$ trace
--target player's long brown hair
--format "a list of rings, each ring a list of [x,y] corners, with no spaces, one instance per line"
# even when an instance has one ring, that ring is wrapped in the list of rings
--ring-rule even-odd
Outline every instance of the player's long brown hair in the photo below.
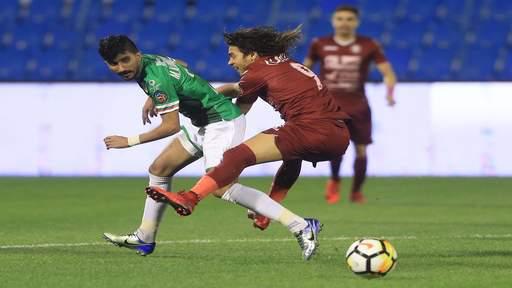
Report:
[[[227,45],[238,47],[242,53],[246,54],[254,52],[258,53],[259,56],[276,56],[282,54],[287,54],[290,49],[294,47],[297,42],[301,39],[302,35],[302,30],[301,32],[302,25],[298,25],[295,29],[282,32],[277,31],[275,28],[268,26],[263,26],[252,28],[243,28],[231,33],[224,33],[224,38]]]

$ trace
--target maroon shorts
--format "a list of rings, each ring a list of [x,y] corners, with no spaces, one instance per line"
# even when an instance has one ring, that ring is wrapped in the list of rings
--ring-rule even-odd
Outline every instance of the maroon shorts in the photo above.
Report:
[[[347,126],[350,132],[350,136],[352,141],[356,144],[362,144],[367,145],[372,143],[372,126],[371,111],[366,98],[362,98],[365,100],[354,102],[356,101],[345,101],[340,99],[340,97],[335,97],[337,103],[342,109],[345,112],[350,116],[352,120],[347,122]]]
[[[288,121],[282,126],[263,131],[263,133],[276,135],[276,145],[280,151],[284,160],[300,159],[312,162],[327,161],[340,156],[344,154],[348,146],[350,137],[347,127],[342,120],[318,119],[316,120],[308,120]]]

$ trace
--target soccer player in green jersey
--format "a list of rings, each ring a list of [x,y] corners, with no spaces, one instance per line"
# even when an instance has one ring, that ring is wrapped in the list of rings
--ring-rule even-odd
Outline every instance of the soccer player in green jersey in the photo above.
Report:
[[[177,134],[168,146],[158,155],[149,168],[149,184],[170,190],[171,177],[182,168],[204,156],[205,167],[207,171],[220,163],[224,151],[241,143],[245,132],[245,118],[237,105],[233,104],[231,99],[218,92],[207,82],[191,72],[178,61],[170,58],[156,55],[142,54],[137,48],[134,42],[124,35],[104,37],[99,44],[99,52],[110,70],[119,75],[125,80],[135,80],[148,96],[143,113],[143,123],[149,122],[148,111],[154,111],[160,115],[162,120],[159,126],[145,133],[129,137],[111,135],[104,139],[107,149],[124,148],[153,141]],[[140,227],[133,233],[125,235],[103,234],[106,240],[116,245],[136,250],[139,255],[150,255],[155,247],[156,234],[166,206],[165,203],[159,203],[147,197]],[[178,112],[190,119],[194,127],[180,126]],[[223,191],[219,191],[221,197]]]
[[[242,143],[245,130],[245,118],[241,111],[246,112],[252,104],[242,101],[233,104],[231,99],[218,92],[207,82],[191,72],[183,65],[171,58],[141,53],[130,39],[123,35],[106,37],[100,41],[99,52],[110,70],[119,75],[125,80],[135,80],[149,97],[144,106],[143,123],[148,120],[147,113],[153,106],[162,119],[161,125],[145,133],[130,137],[112,135],[105,138],[106,149],[125,148],[177,134],[176,138],[165,148],[149,167],[149,186],[170,190],[171,177],[182,168],[204,156],[206,171],[209,171],[221,163],[225,151]],[[222,187],[213,192],[215,196],[249,209],[259,215],[279,215],[279,220],[290,232],[307,237],[304,233],[295,233],[306,229],[301,226],[306,220],[290,211],[259,190],[236,183]],[[139,255],[148,255],[154,251],[156,234],[167,203],[159,203],[147,196],[142,220],[138,229],[133,233],[125,235],[103,234],[106,240],[116,245],[136,250]],[[179,112],[190,119],[195,128],[180,128]],[[299,243],[303,251],[309,251],[306,260],[313,254],[317,246],[312,249],[301,240]]]

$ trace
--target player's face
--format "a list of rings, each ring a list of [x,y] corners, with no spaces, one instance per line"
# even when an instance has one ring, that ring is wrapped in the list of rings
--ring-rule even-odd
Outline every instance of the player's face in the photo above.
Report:
[[[234,46],[229,46],[228,50],[228,54],[229,58],[228,63],[230,65],[241,74],[242,74],[246,71],[248,66],[256,60],[257,54],[255,53],[245,54],[240,51],[238,47]]]
[[[134,80],[138,73],[142,55],[139,52],[135,53],[126,51],[117,55],[112,62],[106,62],[109,69],[120,76],[125,80]]]
[[[332,25],[334,30],[336,34],[349,35],[353,35],[359,24],[358,17],[353,13],[349,11],[339,11],[334,13],[332,17]]]

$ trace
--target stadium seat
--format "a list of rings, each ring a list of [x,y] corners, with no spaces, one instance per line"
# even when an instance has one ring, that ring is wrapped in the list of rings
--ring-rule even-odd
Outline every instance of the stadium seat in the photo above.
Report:
[[[272,25],[281,30],[293,28],[302,22],[304,38],[291,56],[301,62],[313,37],[332,34],[330,15],[337,5],[351,4],[360,8],[362,21],[358,33],[379,40],[384,47],[401,81],[489,80],[510,78],[510,55],[512,48],[512,1],[498,0],[427,0],[423,1],[405,0],[348,0],[341,3],[328,1],[261,0],[248,3],[243,0],[181,0],[177,1],[159,0],[97,0],[93,1],[65,0],[5,0],[0,11],[0,51],[3,67],[0,72],[0,78],[4,80],[21,80],[42,81],[65,80],[96,81],[119,81],[118,77],[108,72],[98,57],[96,50],[99,39],[110,34],[126,34],[133,38],[143,52],[169,55],[189,62],[192,67],[197,66],[211,80],[236,79],[237,75],[226,64],[226,47],[223,42],[222,33],[244,27],[263,25]],[[372,71],[369,78],[380,81],[380,74]],[[45,57],[57,57],[61,54],[63,59],[51,61]]]
[[[443,81],[450,80],[452,76],[452,69],[458,49],[454,47],[446,48],[431,47],[423,49],[419,56],[415,58],[415,64],[412,72],[409,78],[414,81],[432,81],[441,80]]]
[[[475,81],[483,80],[484,81],[489,81],[496,80],[496,74],[495,67],[496,61],[498,57],[498,49],[494,47],[487,48],[477,47],[466,47],[462,61],[461,69],[455,75],[456,80]]]

